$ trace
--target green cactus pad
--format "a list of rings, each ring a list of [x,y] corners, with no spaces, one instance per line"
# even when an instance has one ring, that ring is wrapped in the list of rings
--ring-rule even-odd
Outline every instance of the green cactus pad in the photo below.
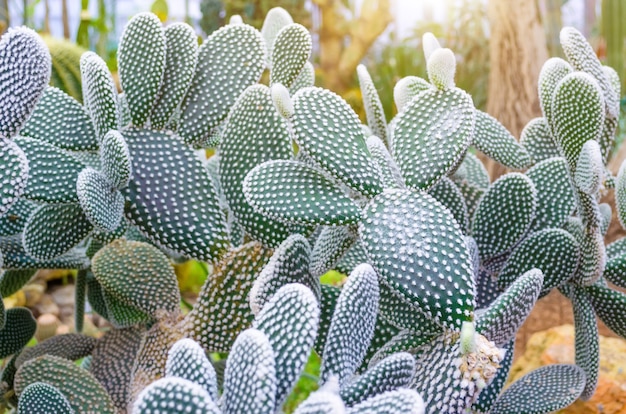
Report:
[[[320,170],[297,161],[277,160],[266,162],[256,167],[249,172],[243,182],[243,191],[248,202],[256,211],[268,217],[287,223],[306,225],[339,225],[354,224],[360,220],[361,214],[359,207],[328,177]]]
[[[599,190],[604,177],[605,169],[600,147],[597,141],[589,140],[582,147],[578,160],[574,176],[574,183],[579,190],[589,195],[595,195]]]
[[[293,155],[291,140],[285,123],[274,109],[268,88],[263,85],[254,85],[245,90],[233,106],[220,145],[219,173],[220,182],[229,205],[238,222],[251,237],[271,247],[277,247],[291,233],[285,225],[255,212],[246,200],[242,190],[242,183],[247,173],[256,166],[271,159],[290,159]]]
[[[126,97],[123,92],[117,95],[117,99],[119,112],[120,122],[120,127],[126,127],[130,125],[132,121],[130,111]]]
[[[81,57],[80,64],[83,92],[83,103],[92,120],[98,141],[111,129],[118,129],[121,124],[121,113],[118,101],[116,88],[111,74],[105,62],[97,55],[93,52],[85,52]]]
[[[107,311],[106,316],[109,321],[116,328],[123,328],[133,326],[139,324],[149,324],[154,322],[154,317],[121,300],[106,290],[102,290],[102,297]],[[90,299],[90,303],[92,303],[91,298]]]
[[[401,330],[410,330],[414,332],[431,333],[439,333],[444,329],[435,323],[418,308],[408,302],[395,291],[382,281],[379,285],[380,290],[379,309],[379,316],[393,326]]]
[[[558,227],[562,226],[575,209],[576,203],[569,176],[569,173],[566,161],[561,157],[542,160],[525,173],[533,183],[537,192],[537,205],[535,218],[532,229],[536,231],[551,227]]]
[[[261,33],[263,37],[267,52],[268,64],[272,63],[268,60],[272,55],[272,50],[276,37],[282,28],[293,23],[293,20],[290,14],[282,7],[274,7],[267,12],[261,29]]]
[[[248,25],[228,25],[212,33],[199,48],[198,55],[198,62],[192,83],[181,107],[182,112],[179,127],[179,133],[187,144],[205,142],[212,132],[226,117],[230,108],[238,97],[246,88],[259,80],[265,66],[265,48],[260,32]]]
[[[305,366],[316,336],[318,328],[320,311],[317,300],[309,288],[297,283],[286,285],[279,289],[256,317],[253,327],[264,333],[267,337],[272,347],[276,364],[276,392],[275,401],[276,407],[280,407],[292,390]]]
[[[518,330],[525,320],[532,309],[540,294],[544,280],[543,272],[539,269],[535,268],[526,272],[517,278],[493,303],[477,316],[475,329],[477,333],[481,334],[489,340],[494,342],[496,346],[501,347],[507,344],[510,340],[514,339]]]
[[[341,289],[335,286],[323,284],[321,286],[320,313],[320,317],[318,330],[314,346],[314,348],[320,357],[323,357],[323,351],[325,345],[338,298],[341,292]]]
[[[317,88],[306,88],[299,91],[293,98],[295,113],[292,120],[295,140],[300,148],[317,164],[335,178],[352,189],[367,196],[374,196],[382,191],[382,186],[372,165],[372,161],[368,151],[358,117],[349,105],[339,96],[328,90]]]
[[[17,270],[8,270],[0,271],[0,297],[9,297],[20,289],[29,282],[36,271],[35,269],[19,269]]]
[[[118,49],[118,60],[120,83],[129,107],[133,126],[142,127],[146,123],[155,103],[160,90],[164,74],[166,59],[166,38],[159,19],[154,13],[141,13],[132,17],[127,24],[121,37]]]
[[[346,414],[346,407],[339,395],[339,385],[337,384],[336,377],[332,382],[330,381],[309,396],[305,401],[300,404],[294,412],[294,414]]]
[[[6,310],[4,314],[4,326],[0,331],[0,359],[4,359],[8,356],[18,352],[28,343],[34,334],[37,326],[36,322],[31,312],[27,308],[19,307]]]
[[[75,333],[69,333],[53,336],[43,341],[32,347],[28,347],[21,352],[15,361],[15,365],[18,369],[26,362],[44,355],[49,355],[64,358],[70,361],[75,361],[91,354],[97,342],[95,338],[86,335]]]
[[[49,203],[72,203],[78,201],[76,190],[76,182],[78,175],[85,165],[67,152],[47,143],[28,137],[16,137],[15,142],[24,153],[28,160],[29,174],[23,197],[33,201]]]
[[[575,284],[584,285],[591,285],[601,277],[606,265],[606,261],[605,248],[602,234],[599,227],[592,226],[586,229],[580,242],[580,249],[581,255],[579,268],[572,280]]]
[[[166,41],[166,49],[165,68],[163,74],[163,82],[150,117],[150,126],[155,129],[162,129],[171,118],[187,92],[194,74],[198,58],[198,50],[197,39],[194,29],[186,23],[173,23],[163,30]]]
[[[388,137],[387,124],[382,104],[375,85],[367,69],[363,64],[356,67],[361,92],[363,99],[363,103],[366,113],[367,122],[372,131],[372,133],[388,146],[389,144]]]
[[[556,157],[561,155],[559,150],[552,138],[549,126],[546,119],[542,117],[538,118],[535,118],[528,122],[522,131],[520,137],[520,143],[527,151],[534,162],[539,162],[549,158]]]
[[[393,153],[408,187],[416,189],[428,189],[457,165],[470,144],[473,136],[476,114],[471,97],[459,89],[427,90],[417,95],[399,116],[393,132]]]
[[[626,339],[626,294],[603,285],[597,284],[584,288],[588,299],[590,300],[597,315],[612,331]]]
[[[89,370],[93,375],[102,385],[110,396],[115,406],[118,410],[125,411],[127,407],[129,394],[128,389],[131,378],[131,371],[135,358],[140,346],[145,329],[136,326],[124,329],[110,329],[103,337],[99,338],[93,351]]]
[[[0,38],[0,66],[2,70],[2,77],[0,81],[0,102],[3,102],[3,108],[0,117],[0,138],[10,138],[19,132],[40,99],[50,79],[51,67],[51,58],[48,49],[36,32],[26,27],[11,28]]]
[[[427,193],[393,189],[387,190],[369,203],[364,212],[364,218],[359,229],[362,243],[372,263],[384,281],[408,301],[418,307],[434,321],[449,329],[460,330],[462,323],[471,320],[474,307],[474,293],[472,265],[462,235],[461,230],[450,212]],[[445,297],[449,301],[442,308],[441,297]]]
[[[547,118],[551,126],[552,136],[569,164],[571,171],[575,171],[581,149],[586,141],[592,139],[597,140],[601,132],[605,114],[602,93],[596,81],[589,75],[579,72],[575,72],[564,77],[556,86],[552,99],[552,116]]]
[[[293,23],[282,28],[277,34],[274,42],[272,46],[272,51],[270,57],[270,85],[280,83],[289,89],[293,84],[311,55],[312,45],[312,41],[311,36],[305,27],[297,23]]]
[[[489,189],[481,200],[476,210],[472,230],[472,234],[478,246],[480,255],[483,260],[497,256],[510,250],[524,235],[529,229],[535,217],[537,201],[537,193],[532,180],[520,173],[509,173],[499,178]]]
[[[311,273],[314,277],[320,277],[328,271],[332,269],[335,265],[345,254],[355,242],[358,236],[354,228],[347,226],[330,226],[322,228],[321,232],[317,238],[311,253],[309,269]]]
[[[467,206],[461,190],[455,185],[453,181],[446,177],[442,177],[442,179],[429,189],[428,193],[448,209],[452,214],[465,235],[469,233],[469,216],[467,210]]]
[[[292,96],[301,89],[315,86],[315,69],[312,63],[306,62],[303,68],[298,76],[294,81],[292,85],[289,89],[289,91]]]
[[[378,309],[379,289],[376,271],[369,264],[361,264],[352,271],[337,300],[324,348],[320,377],[325,381],[336,375],[341,386],[345,385],[360,366],[368,348],[373,335],[377,317]]]
[[[497,119],[482,111],[476,109],[476,124],[472,144],[479,150],[502,165],[512,169],[523,169],[528,167],[531,163],[531,158],[529,153],[524,147],[519,144],[515,138]]]
[[[608,75],[597,56],[593,48],[581,33],[576,29],[572,27],[565,27],[561,30],[560,37],[561,46],[567,58],[575,69],[585,72],[593,76],[597,81],[603,93],[606,104],[606,109],[607,113],[611,118],[615,118],[619,116],[619,97],[615,94],[615,90]]]
[[[621,164],[617,177],[617,180],[615,190],[616,210],[619,221],[622,226],[622,228],[626,229],[626,161]]]
[[[570,405],[579,397],[585,386],[585,375],[582,369],[574,365],[564,365],[550,365],[539,368],[522,377],[505,390],[494,404],[490,412],[492,414],[507,414],[513,412],[522,412],[526,414],[542,414],[559,410]]]
[[[550,228],[534,233],[523,241],[515,248],[498,276],[498,287],[503,290],[508,287],[524,273],[534,268],[539,269],[543,272],[543,286],[541,290],[542,296],[573,277],[578,267],[580,252],[580,246],[573,236],[563,229]]]
[[[37,204],[28,200],[23,199],[19,199],[2,215],[0,215],[0,237],[14,236],[21,233],[28,219],[32,213],[37,208]]]
[[[44,382],[34,382],[25,388],[20,397],[17,412],[19,414],[74,414],[75,412],[68,401],[63,394],[54,387]]]
[[[608,281],[619,287],[626,289],[626,253],[618,255],[611,256],[607,248],[607,254],[609,258],[607,262],[606,267],[603,273],[603,277]]]
[[[498,369],[494,378],[490,384],[481,391],[478,398],[471,407],[473,413],[478,414],[486,414],[490,412],[491,408],[497,399],[506,383],[513,360],[514,352],[514,341],[511,341],[505,348],[506,353]]]
[[[24,193],[28,185],[30,173],[29,164],[27,157],[20,147],[15,143],[7,138],[0,137],[0,168],[2,172],[0,176],[0,220],[20,198]]]
[[[552,100],[558,83],[566,76],[574,71],[572,67],[566,60],[556,57],[554,57],[547,60],[543,65],[538,77],[538,90],[541,109],[544,116],[547,121],[551,121],[553,116]]]
[[[88,113],[80,103],[60,89],[50,86],[45,91],[32,114],[20,132],[23,135],[47,142],[58,148],[73,151],[96,151],[98,146],[93,125]]]
[[[473,154],[467,152],[463,161],[455,173],[451,178],[459,188],[465,200],[470,221],[472,220],[481,197],[490,185],[489,176],[481,161]]]
[[[360,264],[369,262],[369,259],[365,250],[362,244],[358,238],[352,246],[346,253],[335,266],[335,270],[346,275],[350,274],[355,267]]]
[[[382,360],[375,366],[349,384],[341,389],[340,395],[345,404],[349,407],[356,405],[373,396],[404,387],[408,386],[413,376],[415,368],[415,358],[410,354],[404,352],[402,353],[397,353]]]
[[[309,270],[309,265],[311,253],[310,245],[304,236],[298,234],[294,234],[287,238],[274,252],[270,260],[257,277],[249,294],[251,310],[257,315],[276,292],[283,286],[290,283],[301,283],[308,287],[319,301],[321,293],[319,280],[317,276],[312,275]]]
[[[111,130],[103,137],[100,146],[100,163],[102,172],[107,179],[114,187],[119,189],[127,186],[132,174],[132,168],[130,154],[124,137],[117,131]]]
[[[249,329],[242,332],[237,338],[228,357],[224,381],[223,404],[223,414],[234,414],[246,412],[262,414],[270,414],[275,412],[278,405],[275,401],[277,386],[277,364],[274,358],[274,352],[267,336],[262,332],[256,329]]]
[[[49,355],[45,355],[26,362],[18,369],[15,379],[15,391],[19,396],[27,386],[35,382],[44,382],[56,388],[66,397],[74,411],[87,414],[91,413],[110,414],[115,413],[115,409],[111,400],[106,391],[93,375],[66,359]]]
[[[413,76],[408,76],[399,80],[394,87],[393,94],[395,103],[399,113],[403,112],[408,104],[412,101],[414,97],[425,90],[432,89],[432,85],[427,81],[419,77]]]
[[[376,136],[370,136],[366,142],[367,147],[370,152],[375,163],[377,164],[381,171],[381,181],[384,188],[404,188],[404,180],[399,169],[382,140]]]
[[[186,257],[207,261],[215,261],[228,246],[225,221],[219,206],[218,198],[207,171],[191,149],[184,145],[177,136],[159,132],[135,129],[127,129],[124,133],[132,161],[133,176],[123,193],[129,206],[126,211],[126,216],[130,222],[138,228],[142,234],[154,242]]]
[[[611,243],[606,246],[606,253],[609,260],[617,257],[626,254],[626,237],[623,237]],[[608,262],[607,267],[608,269]]]
[[[76,191],[80,205],[84,214],[94,227],[105,232],[112,232],[118,227],[123,216],[124,208],[124,198],[121,194],[100,171],[87,167],[78,176],[76,183]]]
[[[381,317],[379,312],[376,323],[373,336],[365,356],[361,365],[357,371],[358,374],[362,374],[367,371],[373,358],[381,348],[395,337],[400,332],[397,328],[388,323]],[[383,356],[380,360],[384,359]]]
[[[24,229],[23,238],[24,251],[33,258],[41,260],[48,260],[56,258],[68,252],[88,236],[94,227],[85,216],[79,204],[50,204],[39,207],[28,220]]]
[[[211,352],[228,352],[239,332],[250,327],[254,317],[249,305],[248,297],[254,281],[272,255],[272,251],[263,247],[260,243],[251,242],[228,252],[214,268],[212,273],[207,279],[199,294],[198,301],[191,312],[187,313],[185,330],[186,334],[198,342],[207,350]],[[214,315],[221,315],[217,319]]]
[[[215,370],[210,362],[201,346],[196,342],[188,338],[184,338],[175,343],[173,347],[168,351],[168,355],[165,372],[166,377],[176,377],[183,378],[202,386],[214,401],[218,401],[217,379]]]
[[[583,289],[574,286],[570,295],[574,315],[575,335],[575,364],[585,371],[586,382],[585,387],[580,397],[581,400],[589,400],[595,392],[598,382],[600,363],[600,348],[599,341],[598,326],[594,310],[591,303]]]
[[[348,409],[345,414],[423,414],[425,409],[424,402],[421,396],[415,391],[408,389],[397,389],[399,390],[388,391],[384,393],[376,395]]]
[[[215,414],[220,414],[221,412],[209,395],[201,386],[185,379],[174,377],[162,378],[152,383],[141,392],[133,404],[132,411],[133,414],[151,413],[152,414],[174,414],[186,412],[192,413]]]
[[[89,260],[81,250],[73,249],[60,256],[51,259],[41,260],[36,259],[27,254],[24,248],[21,237],[17,236],[0,239],[0,248],[3,252],[4,256],[4,269],[83,269],[89,267]]]

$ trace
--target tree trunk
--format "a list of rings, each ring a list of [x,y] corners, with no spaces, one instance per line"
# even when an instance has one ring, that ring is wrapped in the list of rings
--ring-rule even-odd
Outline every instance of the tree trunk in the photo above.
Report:
[[[538,75],[543,64],[548,58],[545,33],[541,23],[536,2],[530,1],[489,0],[488,13],[491,29],[490,46],[490,69],[487,106],[487,112],[499,120],[518,139],[523,128],[530,119],[541,115],[537,89]],[[505,168],[491,160],[482,157],[493,180],[505,172]]]
[[[63,0],[61,1],[62,13],[63,37],[69,40],[70,38],[70,29],[69,22],[68,9],[67,0]]]

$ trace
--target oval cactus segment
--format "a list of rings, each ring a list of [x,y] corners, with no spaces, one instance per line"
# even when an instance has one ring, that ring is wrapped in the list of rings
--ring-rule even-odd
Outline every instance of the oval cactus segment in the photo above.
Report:
[[[472,234],[478,246],[480,254],[482,260],[497,256],[510,250],[524,235],[529,229],[535,218],[537,199],[536,189],[532,181],[524,175],[519,173],[510,173],[501,177],[490,187],[481,200],[476,210],[473,223]]]
[[[534,268],[522,274],[483,312],[477,317],[475,331],[484,336],[498,347],[502,347],[515,338],[516,333],[527,317],[534,306],[542,290],[542,286],[544,282],[544,275],[540,269]]]
[[[5,298],[13,294],[18,291],[31,280],[37,269],[11,270],[6,269],[0,275],[0,296]]]
[[[161,309],[170,313],[175,312],[179,309],[180,296],[174,271],[167,257],[155,247],[146,243],[117,239],[98,251],[92,260],[92,270],[96,278],[107,292],[124,302],[154,317],[158,316],[157,311]]]
[[[626,254],[622,254],[617,256],[612,257],[607,250],[607,254],[609,258],[607,262],[606,267],[603,273],[603,277],[607,279],[610,282],[619,287],[626,289]]]
[[[554,140],[567,160],[571,171],[575,171],[579,155],[585,142],[591,139],[598,140],[603,126],[605,115],[604,103],[601,90],[595,79],[585,73],[577,72],[565,76],[557,85],[552,98],[552,116],[548,118]]]
[[[43,94],[50,79],[51,71],[51,58],[47,47],[36,32],[26,27],[11,28],[0,38],[0,66],[2,70],[2,77],[0,77],[0,102],[4,103],[0,118],[0,138],[10,138],[18,133],[34,109]]]
[[[573,69],[569,63],[563,59],[556,57],[554,57],[547,60],[543,65],[538,78],[538,89],[540,104],[544,116],[549,122],[553,116],[552,99],[558,83],[567,75],[573,72]]]
[[[308,398],[300,404],[294,412],[294,414],[346,414],[346,407],[339,395],[339,386],[335,378],[333,382],[328,382],[318,390],[310,394]]]
[[[404,177],[407,186],[414,189],[428,189],[457,165],[470,144],[473,136],[476,114],[471,97],[459,88],[444,90],[427,90],[417,95],[399,116],[394,131],[392,152]]]
[[[592,304],[596,314],[612,331],[626,339],[626,294],[606,286],[595,284],[584,288],[587,295]]]
[[[586,382],[585,387],[580,397],[581,400],[588,400],[592,397],[596,390],[598,383],[600,359],[600,350],[598,329],[598,325],[595,313],[591,303],[584,291],[577,287],[573,287],[569,296],[572,302],[572,308],[574,313],[575,335],[575,364],[584,370],[586,378]]]
[[[214,401],[218,401],[217,375],[214,368],[207,356],[204,350],[198,343],[187,337],[176,342],[172,348],[168,351],[168,356],[166,364],[165,374],[168,378],[172,376],[186,379],[202,386],[209,394]]]
[[[15,391],[20,396],[27,386],[35,382],[44,382],[58,389],[67,399],[76,413],[91,413],[114,414],[115,410],[110,397],[100,383],[86,370],[63,358],[47,355],[25,362],[18,370],[15,377]]]
[[[163,72],[163,82],[150,117],[150,126],[155,129],[162,129],[172,117],[176,109],[184,97],[191,83],[197,63],[198,53],[197,37],[192,27],[185,23],[173,23],[163,30],[166,41],[166,49],[165,68]]]
[[[579,397],[585,386],[586,381],[584,371],[576,365],[550,365],[539,368],[522,377],[505,390],[495,402],[490,413],[495,414],[505,414],[515,412],[522,412],[528,414],[543,414],[549,412],[557,411],[570,405]]]
[[[32,347],[28,347],[19,354],[15,361],[16,368],[18,368],[24,363],[32,359],[45,355],[52,355],[60,357],[73,361],[83,358],[91,354],[96,344],[96,339],[85,335],[74,333],[62,334],[51,337],[43,341]]]
[[[0,178],[0,220],[20,198],[26,189],[29,177],[29,163],[25,154],[17,144],[7,138],[0,137],[0,171],[2,171]]]
[[[367,139],[366,144],[370,152],[374,162],[377,164],[381,171],[381,179],[382,183],[385,188],[404,188],[404,180],[399,169],[382,140],[378,137],[373,135]]]
[[[104,175],[98,171],[91,168],[87,168],[79,174],[76,184],[76,189],[80,205],[85,215],[92,224],[98,229],[105,232],[113,232],[118,226],[123,216],[124,206],[124,198],[118,190],[114,188]]]
[[[299,90],[304,88],[313,87],[315,83],[315,69],[312,63],[307,61],[298,76],[294,81],[289,89],[290,94],[293,96]]]
[[[261,32],[267,51],[268,65],[271,64],[272,49],[276,38],[281,29],[293,23],[293,20],[290,14],[282,7],[274,7],[268,11],[262,24]]]
[[[74,414],[75,412],[70,405],[68,401],[63,394],[54,387],[44,382],[34,382],[24,389],[19,399],[17,414]]]
[[[219,201],[208,172],[190,148],[183,144],[177,136],[160,132],[136,129],[126,129],[124,134],[132,161],[133,176],[123,193],[127,202],[126,216],[143,234],[154,242],[186,257],[207,261],[216,261],[228,247],[228,240],[224,216],[219,206]]]
[[[455,87],[454,76],[456,72],[456,59],[453,52],[447,48],[439,48],[431,52],[427,59],[427,70],[429,79],[432,85],[441,90],[445,90],[453,88]]]
[[[476,148],[499,163],[511,169],[523,169],[528,167],[531,163],[530,155],[526,149],[518,143],[514,136],[495,118],[488,114],[482,111],[476,109],[476,122],[474,135],[472,143]]]
[[[443,328],[435,323],[429,318],[420,309],[409,302],[390,287],[385,282],[380,283],[379,318],[381,318],[394,327],[403,330],[408,330],[428,334],[432,333],[437,334],[441,332]]]
[[[47,260],[56,258],[66,253],[76,246],[92,232],[93,226],[84,214],[79,204],[50,204],[39,207],[28,220],[24,229],[23,238],[23,246],[28,255],[39,260]]]
[[[4,258],[4,268],[17,270],[30,269],[84,269],[90,266],[89,260],[83,251],[74,249],[60,256],[47,260],[39,260],[28,255],[25,251],[22,241],[20,237],[0,238],[0,248],[3,252]]]
[[[449,178],[443,177],[439,182],[429,189],[428,193],[450,210],[463,232],[465,234],[469,233],[469,217],[465,200],[461,191]]]
[[[220,414],[221,410],[217,406],[208,393],[199,385],[185,379],[174,377],[166,377],[158,380],[147,386],[137,397],[132,407],[132,414],[152,413],[167,414],[174,414],[184,412],[192,413],[215,414]]]
[[[626,254],[626,237],[623,237],[611,243],[606,246],[606,251],[607,257],[609,261],[614,258]],[[607,266],[608,269],[608,263]]]
[[[382,104],[375,85],[367,69],[364,65],[359,65],[357,68],[357,73],[361,92],[366,113],[367,121],[368,125],[372,131],[372,134],[376,136],[384,142],[388,146],[389,144],[388,139],[387,124]]]
[[[11,355],[19,352],[23,349],[33,336],[37,327],[37,323],[29,309],[20,307],[17,307],[6,310],[4,316],[4,328],[0,330],[0,358],[3,359]]]
[[[320,88],[306,88],[301,90],[293,97],[295,113],[293,117],[294,138],[302,150],[320,166],[339,181],[354,190],[367,196],[374,196],[382,191],[382,185],[372,165],[372,161],[368,150],[358,117],[348,104],[339,96],[328,90]]]
[[[83,103],[92,120],[98,141],[110,130],[119,128],[121,120],[121,112],[119,107],[116,87],[111,74],[105,62],[99,56],[92,52],[85,52],[81,57],[80,64],[83,92]]]
[[[255,320],[253,326],[267,336],[274,352],[274,358],[276,362],[276,377],[277,381],[275,402],[277,407],[281,406],[295,385],[306,364],[318,330],[320,314],[318,302],[310,289],[300,283],[295,283],[282,286],[264,307]]]
[[[4,212],[0,208],[0,237],[4,237],[16,235],[22,233],[24,227],[28,218],[38,206],[36,203],[23,199],[19,199],[14,203]],[[8,196],[5,200],[9,200]],[[8,172],[8,169],[3,171]]]
[[[605,166],[603,161],[600,147],[597,141],[589,140],[583,146],[580,153],[574,175],[574,183],[578,189],[588,195],[595,196],[599,190],[605,174]]]
[[[520,143],[527,151],[534,162],[539,162],[549,158],[562,156],[556,144],[552,138],[549,126],[545,118],[534,118],[525,126],[521,133],[520,139]]]
[[[622,227],[626,230],[626,160],[621,166],[618,173],[615,191],[616,206],[617,216]]]
[[[320,377],[325,381],[332,377],[336,376],[341,386],[346,385],[361,364],[372,339],[377,318],[379,294],[378,278],[375,270],[368,264],[361,264],[352,271],[337,300],[324,348]]]
[[[534,268],[542,270],[544,275],[543,284],[541,294],[545,295],[552,289],[561,285],[573,277],[578,267],[580,256],[580,245],[569,233],[561,229],[551,228],[538,231],[527,238],[515,248],[498,276],[498,285],[499,289],[505,289],[526,272]]]
[[[311,55],[312,45],[312,41],[311,36],[306,28],[299,24],[294,23],[282,28],[278,33],[273,44],[271,56],[270,71],[270,84],[280,83],[288,88],[293,84]]]
[[[21,135],[28,136],[51,144],[58,148],[73,151],[94,151],[98,149],[98,143],[92,121],[84,107],[76,100],[58,88],[49,86],[44,93],[24,127],[20,132]]]
[[[286,161],[279,160],[265,162],[251,170],[246,177],[243,183],[243,191],[248,202],[256,211],[269,217],[287,223],[299,224],[338,225],[354,224],[360,220],[361,214],[359,207],[333,182],[320,171],[303,163],[295,161]]]
[[[398,81],[394,87],[393,95],[395,103],[399,113],[403,112],[406,108],[407,104],[411,102],[415,96],[424,91],[432,88],[432,85],[427,81],[421,78],[414,76],[407,76]]]
[[[341,292],[341,289],[335,286],[321,284],[320,314],[319,326],[314,346],[314,348],[320,357],[323,357],[323,351],[328,335],[334,311],[336,307],[337,300]]]
[[[276,370],[277,368],[272,347],[266,335],[259,330],[251,328],[242,332],[237,338],[228,357],[224,380],[223,407],[223,414],[234,414],[246,412],[262,414],[270,414],[275,412],[275,398],[277,386]]]
[[[121,37],[118,50],[118,60],[120,83],[126,97],[130,111],[133,126],[141,127],[146,123],[155,103],[163,81],[166,59],[166,38],[159,19],[155,14],[146,12],[135,15],[128,22]]]
[[[381,413],[398,414],[402,413],[417,414],[425,414],[425,409],[424,402],[422,398],[416,391],[408,389],[398,389],[378,394],[348,409],[345,414],[358,414]]]
[[[319,277],[333,268],[336,264],[356,242],[358,235],[354,228],[346,226],[330,226],[328,227],[323,227],[319,235],[311,252],[309,270],[314,277]]]
[[[561,157],[557,158],[551,158],[540,162],[527,171],[526,174],[531,180],[535,186],[537,197],[537,205],[534,223],[532,227],[534,231],[552,227],[561,227],[576,208],[576,202],[570,180],[569,173],[566,161]]]
[[[107,179],[114,187],[119,189],[128,185],[132,172],[132,165],[129,152],[128,147],[124,138],[118,131],[110,130],[103,138],[100,145],[100,161],[102,172]]]
[[[213,273],[207,279],[199,295],[198,301],[191,312],[186,315],[185,328],[185,334],[197,341],[207,350],[211,352],[228,352],[239,332],[250,327],[254,317],[250,307],[248,299],[250,290],[257,276],[270,259],[272,251],[263,247],[260,243],[255,242],[244,245],[227,253],[214,268]],[[225,315],[215,319],[216,314]]]
[[[16,137],[14,141],[24,153],[28,161],[29,169],[29,176],[23,197],[30,200],[49,203],[72,203],[78,201],[76,190],[76,181],[79,173],[85,168],[84,164],[67,152],[59,149],[50,144],[27,137]]]
[[[451,330],[460,330],[463,321],[471,321],[474,308],[474,289],[472,264],[459,226],[449,211],[427,193],[404,190],[387,190],[369,203],[364,212],[364,218],[359,229],[362,243],[373,265],[381,277],[396,291],[408,301],[418,307],[433,320]]]
[[[265,66],[265,47],[260,33],[250,25],[241,24],[226,26],[212,33],[199,48],[196,70],[189,90],[182,104],[179,132],[184,141],[189,144],[200,143],[207,140],[210,136],[213,129],[217,127],[226,117],[230,108],[241,93],[249,86],[257,82],[260,78]]]
[[[236,219],[248,235],[270,247],[276,247],[290,235],[289,227],[255,212],[246,200],[242,190],[242,182],[249,171],[263,162],[274,159],[290,159],[293,155],[290,136],[285,122],[274,109],[268,88],[263,85],[254,85],[245,90],[233,106],[223,133],[219,156],[219,178],[227,201]]]

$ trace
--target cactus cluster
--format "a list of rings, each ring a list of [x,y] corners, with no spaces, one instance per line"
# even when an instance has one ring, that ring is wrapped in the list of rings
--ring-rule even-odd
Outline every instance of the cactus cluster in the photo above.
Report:
[[[393,93],[399,113],[387,123],[373,82],[364,65],[357,69],[369,125],[364,125],[340,95],[314,85],[311,35],[280,8],[270,12],[261,32],[235,18],[198,45],[192,28],[184,24],[163,25],[149,12],[133,17],[124,30],[118,53],[121,93],[102,59],[90,51],[81,56],[82,104],[49,83],[51,60],[38,35],[26,28],[13,29],[0,40],[0,294],[5,297],[20,289],[38,268],[76,268],[76,330],[80,332],[86,305],[111,323],[111,331],[96,341],[80,333],[57,336],[25,349],[37,326],[27,308],[0,309],[0,358],[7,358],[0,383],[3,402],[22,412],[93,413],[273,413],[281,410],[313,351],[321,357],[320,387],[297,407],[295,413],[548,413],[594,394],[599,366],[596,315],[618,334],[626,337],[626,296],[606,283],[625,287],[626,245],[621,239],[605,249],[603,241],[611,210],[597,200],[614,186],[620,220],[626,224],[626,166],[613,178],[605,169],[617,125],[619,82],[616,72],[602,66],[581,34],[567,27],[560,36],[567,59],[549,59],[541,73],[538,91],[544,116],[528,123],[519,142],[494,118],[475,108],[470,96],[454,85],[455,57],[430,34],[423,36],[429,80],[411,76],[398,81]],[[541,367],[502,391],[511,363],[516,333],[538,299],[556,287],[572,301],[576,327],[576,364]],[[211,272],[192,310],[184,314],[172,262],[188,259],[210,262]],[[515,171],[491,183],[472,147]],[[320,284],[320,277],[331,269],[348,275],[342,287]],[[215,148],[208,161],[193,150]],[[259,83],[266,70],[270,85]]]

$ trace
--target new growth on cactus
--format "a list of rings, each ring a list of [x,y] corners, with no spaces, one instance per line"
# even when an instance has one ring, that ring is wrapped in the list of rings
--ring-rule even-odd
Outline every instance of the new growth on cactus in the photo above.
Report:
[[[157,17],[147,12],[131,18],[123,33],[118,55],[121,92],[101,57],[89,51],[80,57],[83,103],[49,85],[50,57],[39,37],[28,28],[11,29],[0,42],[0,294],[3,298],[19,290],[39,268],[76,268],[76,329],[80,332],[86,304],[112,325],[97,341],[79,333],[58,336],[25,349],[37,326],[27,308],[0,309],[0,358],[6,358],[0,381],[2,403],[23,412],[93,413],[281,413],[312,352],[322,359],[317,389],[301,402],[294,413],[548,413],[595,394],[599,365],[596,315],[618,334],[626,337],[626,296],[606,282],[625,287],[626,243],[621,240],[605,248],[603,240],[611,210],[598,199],[615,182],[618,216],[626,224],[626,166],[613,178],[606,170],[617,123],[615,73],[602,66],[581,33],[565,27],[560,38],[568,60],[553,58],[544,63],[538,88],[543,116],[528,123],[519,142],[494,118],[475,108],[470,95],[455,86],[456,57],[429,33],[423,39],[429,80],[409,75],[393,88],[398,114],[387,123],[374,82],[363,64],[357,69],[368,125],[364,125],[343,97],[314,84],[311,35],[282,9],[273,9],[260,32],[236,18],[198,45],[192,27],[178,23],[163,27]],[[576,364],[541,367],[502,391],[510,368],[516,333],[537,301],[556,287],[573,302],[576,332]],[[184,313],[172,263],[190,259],[208,262],[210,273],[192,309]],[[514,171],[491,183],[474,148]],[[332,269],[346,275],[340,286],[320,283],[320,277]],[[194,150],[212,148],[216,155],[199,158]]]

